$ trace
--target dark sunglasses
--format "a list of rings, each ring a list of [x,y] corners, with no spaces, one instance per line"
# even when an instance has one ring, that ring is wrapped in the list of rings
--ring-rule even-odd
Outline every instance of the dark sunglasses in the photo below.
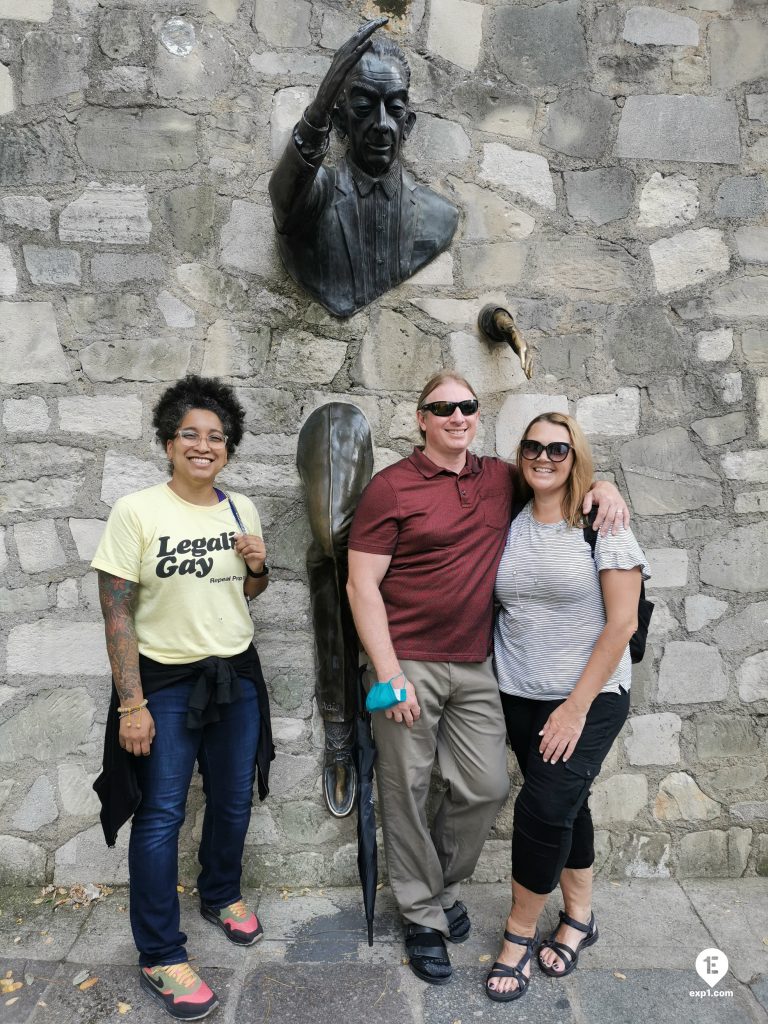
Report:
[[[458,407],[463,416],[470,416],[477,412],[479,405],[478,399],[472,399],[455,402],[451,401],[439,401],[422,405],[419,411],[426,412],[430,412],[439,417],[450,417]]]
[[[531,461],[536,459],[541,455],[542,451],[546,451],[548,459],[553,462],[561,462],[565,460],[572,449],[571,444],[564,442],[554,442],[544,445],[537,441],[527,439],[522,441],[520,447],[523,458]]]

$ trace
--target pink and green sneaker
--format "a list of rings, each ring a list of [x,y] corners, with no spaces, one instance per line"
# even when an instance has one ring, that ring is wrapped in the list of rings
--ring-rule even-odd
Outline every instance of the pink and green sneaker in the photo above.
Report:
[[[192,1021],[202,1019],[218,1006],[218,999],[214,993],[192,968],[187,962],[177,964],[140,968],[140,986],[160,1001],[168,1013],[176,1019]]]
[[[239,945],[249,946],[260,940],[263,936],[263,929],[256,915],[247,908],[242,899],[217,910],[201,903],[201,913],[204,918],[223,930],[227,937],[233,942]]]

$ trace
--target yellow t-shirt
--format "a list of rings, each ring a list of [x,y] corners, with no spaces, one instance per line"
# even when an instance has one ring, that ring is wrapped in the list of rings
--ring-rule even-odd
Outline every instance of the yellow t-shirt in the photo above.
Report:
[[[184,501],[164,483],[131,494],[116,500],[91,565],[96,569],[139,584],[138,599],[134,618],[140,653],[163,664],[182,664],[211,656],[228,657],[246,650],[253,637],[253,625],[242,586],[247,572],[244,561],[233,547],[235,534],[240,532],[228,502],[202,507]],[[261,536],[260,518],[251,500],[240,493],[229,494],[248,533]]]

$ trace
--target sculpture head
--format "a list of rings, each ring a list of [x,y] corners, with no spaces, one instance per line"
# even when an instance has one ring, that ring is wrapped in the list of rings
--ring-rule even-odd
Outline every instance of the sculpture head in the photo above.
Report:
[[[415,121],[415,113],[410,109],[408,93],[410,78],[410,70],[404,53],[395,43],[385,38],[373,38],[371,45],[348,75],[333,114],[333,123],[340,135],[349,137],[350,156],[353,162],[370,176],[378,177],[386,173],[399,158],[402,141],[408,137]]]

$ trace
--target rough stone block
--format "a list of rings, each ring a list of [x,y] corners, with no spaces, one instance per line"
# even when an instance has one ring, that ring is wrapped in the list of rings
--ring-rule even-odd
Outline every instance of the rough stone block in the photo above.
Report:
[[[482,23],[484,7],[480,4],[468,2],[464,0],[434,0],[431,7],[427,38],[427,48],[431,53],[435,53],[468,71],[472,71],[477,65],[480,55],[482,40]]]
[[[673,772],[664,778],[660,784],[653,811],[655,818],[664,821],[682,821],[709,820],[719,817],[721,809],[719,804],[704,794],[690,775],[684,772]]]
[[[477,300],[467,300],[437,297],[425,296],[411,299],[412,304],[440,323],[457,327],[469,327],[477,322]],[[428,379],[429,373],[424,379]]]
[[[610,357],[616,369],[622,373],[636,374],[662,370],[677,371],[684,365],[685,355],[680,336],[657,303],[642,303],[618,307],[609,313],[604,325],[605,337]],[[680,403],[676,399],[674,403],[675,415],[679,414]]]
[[[768,227],[743,227],[736,230],[735,239],[739,254],[742,260],[747,263],[768,263]]]
[[[645,775],[620,774],[604,780],[598,779],[590,792],[590,809],[596,825],[606,827],[618,822],[631,822],[646,808],[648,799],[648,783]]]
[[[714,759],[733,757],[747,757],[757,752],[759,745],[759,737],[750,718],[744,717],[718,715],[705,718],[696,723],[696,750],[698,758],[703,761]]]
[[[152,86],[152,82],[149,71],[142,67],[126,66],[110,67],[101,71],[94,77],[94,84],[96,89],[109,95],[109,102],[114,105],[131,106],[143,103],[149,98]]]
[[[661,515],[693,510],[707,506],[720,507],[723,502],[721,487],[717,475],[698,453],[683,427],[675,427],[655,434],[635,439],[622,446],[620,453],[621,463],[630,493],[633,507],[638,515]]]
[[[686,162],[735,164],[739,162],[741,153],[737,113],[734,101],[715,97],[684,95],[658,95],[628,95],[622,114],[615,151],[617,157]]]
[[[4,65],[0,65],[0,117],[10,113],[16,108],[13,81],[9,69]]]
[[[62,211],[59,222],[59,237],[64,241],[86,241],[115,244],[145,244],[149,241],[152,225],[149,216],[146,191],[143,186],[127,185],[102,185],[92,182],[85,192]]]
[[[680,842],[678,873],[679,877],[740,877],[745,870],[750,848],[752,832],[748,829],[731,828],[727,831],[713,830],[693,833],[683,836]]]
[[[742,381],[742,377],[740,371],[733,371],[722,375],[719,380],[719,384],[722,401],[728,404],[733,404],[741,402],[743,396]]]
[[[553,150],[573,156],[593,159],[601,157],[608,147],[612,133],[612,117],[616,109],[614,101],[585,89],[576,89],[562,94],[548,106],[548,124],[542,135],[543,144]]]
[[[256,0],[252,20],[253,29],[271,46],[282,47],[305,47],[310,45],[309,22],[312,8],[310,3],[305,0],[286,0],[278,6],[266,0]]]
[[[751,362],[763,363],[768,362],[768,330],[763,330],[755,328],[751,328],[746,330],[742,333],[741,342],[742,351],[745,358]]]
[[[691,18],[685,17],[652,7],[642,6],[631,8],[627,13],[624,25],[623,37],[626,41],[640,45],[677,46],[697,46],[699,39],[698,25]]]
[[[578,3],[574,0],[564,2],[548,2],[535,7],[501,6],[497,8],[488,38],[492,52],[502,72],[512,81],[534,86],[557,86],[582,76],[587,71],[587,51],[583,30],[578,17]]]
[[[576,406],[576,419],[587,435],[617,436],[636,435],[639,429],[640,411],[639,389],[635,388],[621,388],[614,394],[588,396],[577,401]]]
[[[22,101],[26,106],[44,102],[54,98],[78,92],[86,86],[88,81],[85,71],[88,55],[88,38],[79,34],[52,32],[28,32],[22,43]]]
[[[637,294],[640,269],[637,261],[624,247],[603,239],[595,239],[585,235],[568,235],[563,237],[542,240],[536,248],[536,279],[538,288],[547,293],[565,294],[578,299],[591,299],[608,303],[629,301]]]
[[[618,853],[614,867],[615,872],[621,876],[632,878],[670,878],[671,838],[667,833],[656,832],[652,834],[629,833]]]
[[[196,140],[196,118],[181,111],[164,108],[127,111],[109,109],[89,108],[79,117],[76,141],[77,148],[84,162],[91,167],[120,174],[127,171],[152,172],[168,170],[181,170],[191,167],[198,160]]]
[[[722,700],[727,695],[728,682],[721,656],[717,648],[700,642],[690,641],[673,641],[666,644],[659,671],[658,701],[675,704],[702,703]]]
[[[455,332],[449,336],[450,352],[449,363],[451,368],[471,381],[480,395],[506,392],[518,385],[524,383],[525,378],[518,358],[509,346],[499,344],[491,346],[474,335],[464,332]],[[407,414],[410,431],[405,435],[396,435],[411,438],[415,429],[412,403],[409,402]]]
[[[659,240],[649,247],[657,288],[664,295],[704,281],[727,272],[729,268],[729,253],[720,231],[703,228],[683,232],[673,237]]]
[[[49,302],[0,302],[0,382],[7,384],[42,383],[68,383],[72,377],[59,339],[53,307]]]
[[[137,395],[101,395],[68,397],[58,399],[59,423],[61,431],[95,435],[110,434],[116,436],[140,439],[142,431],[142,401]]]
[[[704,361],[724,361],[730,356],[733,350],[733,328],[721,328],[716,330],[699,332],[696,337],[696,355]]]
[[[16,293],[18,283],[17,274],[10,249],[7,245],[0,244],[0,295],[5,296],[10,296]]]
[[[47,584],[11,589],[0,589],[0,614],[7,616],[25,617],[29,612],[45,611],[49,606],[49,589]]]
[[[263,373],[269,353],[271,340],[271,333],[268,327],[258,328],[254,331],[241,332],[235,325],[225,320],[218,320],[209,328],[206,338],[203,360],[202,372],[204,376],[243,377],[258,377]]]
[[[715,205],[715,215],[722,218],[743,219],[758,217],[768,210],[768,183],[764,176],[754,175],[750,176],[734,176],[724,180],[718,189]]]
[[[451,178],[450,183],[459,196],[459,203],[464,211],[465,219],[463,237],[464,241],[499,240],[509,238],[527,238],[535,229],[535,219],[524,211],[506,202],[494,192],[471,183],[463,182],[456,178]]]
[[[194,311],[188,306],[169,292],[163,291],[157,295],[156,303],[168,327],[185,329],[196,326],[196,319]]]
[[[755,401],[755,405],[758,421],[758,439],[763,442],[768,441],[768,378],[760,378],[755,381],[755,388],[756,394]]]
[[[55,690],[42,692],[34,697],[17,713],[0,725],[0,762],[9,764],[31,758],[37,761],[57,761],[78,748],[88,737],[94,717],[93,701],[82,687],[60,687]],[[67,675],[76,664],[75,674],[109,674],[104,643],[103,626],[89,623],[56,624],[49,621],[41,620],[37,623],[14,627],[9,635],[8,646],[9,665],[23,660],[28,667],[24,674]],[[62,652],[64,667],[57,672],[55,665],[55,648],[48,643],[55,632],[62,640],[66,634],[67,643]],[[86,666],[85,659],[96,650],[88,641],[99,631],[102,653],[99,659]],[[29,650],[35,650],[35,665],[30,665]],[[44,671],[36,672],[42,655]],[[82,640],[81,651],[78,655],[78,634]],[[17,646],[18,642],[27,644],[23,651]]]
[[[271,156],[275,161],[279,158],[290,138],[294,126],[298,121],[313,95],[307,87],[289,87],[278,91],[274,94],[272,102],[272,112],[270,121],[271,129]]]
[[[81,816],[93,816],[99,813],[101,804],[98,797],[91,787],[97,773],[88,773],[82,764],[63,764],[58,767],[58,785],[61,802],[63,809],[67,814]]]
[[[566,190],[568,211],[574,219],[582,221],[588,220],[599,226],[626,216],[632,206],[634,195],[634,176],[628,169],[618,168],[601,168],[584,171],[565,171],[564,176]]]
[[[532,138],[536,108],[532,96],[526,91],[507,91],[494,89],[493,93],[486,93],[470,95],[468,106],[476,112],[472,116],[473,123],[482,131],[520,140],[528,140]]]
[[[307,792],[307,787],[319,773],[318,758],[305,755],[294,755],[278,752],[270,770],[270,793],[277,797],[284,797],[292,794],[301,795]]]
[[[768,482],[768,452],[761,450],[747,450],[739,452],[731,452],[722,456],[720,461],[726,476],[731,479],[753,482]]]
[[[100,18],[97,38],[99,47],[104,55],[113,60],[125,61],[130,57],[138,53],[143,43],[143,36],[140,19],[136,12],[120,8],[104,11]]]
[[[715,798],[726,803],[733,799],[734,793],[750,793],[755,791],[765,779],[768,772],[766,765],[757,763],[749,764],[743,762],[733,766],[722,765],[713,771],[702,773],[697,776],[700,786]]]
[[[32,282],[37,285],[53,285],[57,286],[72,285],[80,286],[81,280],[81,265],[80,254],[74,250],[50,248],[31,245],[23,245],[23,251],[25,263]]]
[[[528,394],[518,394],[507,397],[499,412],[496,422],[496,451],[501,458],[507,459],[513,456],[525,428],[534,417],[544,412],[553,411],[568,413],[568,401],[565,395]]]
[[[737,675],[739,696],[742,701],[750,703],[755,701],[768,699],[768,651],[762,651],[744,660],[738,670]]]
[[[371,317],[371,325],[363,340],[351,371],[352,379],[365,387],[375,391],[403,390],[412,391],[442,366],[441,342],[436,338],[427,335],[402,315],[392,310],[381,308]]]
[[[67,560],[57,534],[54,521],[50,519],[19,523],[14,526],[14,535],[22,571],[29,573],[37,573],[66,564]]]
[[[128,830],[124,828],[118,836],[115,850],[106,847],[101,826],[96,825],[78,834],[58,848],[55,853],[54,874],[53,878],[56,885],[67,886],[77,883],[84,884],[107,881],[114,885],[125,885],[129,881],[127,856]]]
[[[196,45],[192,51],[182,57],[169,53],[162,43],[157,44],[155,66],[155,87],[158,95],[166,99],[195,100],[210,100],[227,92],[231,85],[236,65],[236,54],[230,45],[218,30],[203,26],[198,32]]]
[[[411,285],[422,287],[452,287],[454,283],[454,265],[453,256],[448,252],[444,252],[431,261],[409,279]]]
[[[183,288],[195,298],[223,310],[241,311],[247,308],[248,298],[245,288],[239,281],[202,264],[193,263],[182,265],[176,268],[176,277]]]
[[[69,518],[69,527],[79,555],[81,560],[90,562],[95,553],[105,527],[105,521],[97,519],[79,519]]]
[[[74,161],[58,126],[43,122],[38,124],[0,126],[0,185],[13,185],[18,184],[26,186],[53,183],[66,183],[75,180]]]
[[[80,598],[78,590],[78,581],[72,577],[63,581],[56,586],[56,607],[61,610],[66,609],[77,609],[80,605]]]
[[[725,90],[734,85],[766,77],[766,54],[768,50],[768,25],[763,21],[755,19],[747,20],[736,20],[717,18],[710,23],[708,34],[712,83],[714,89]]]
[[[466,286],[478,288],[500,286],[510,286],[519,282],[523,273],[527,251],[525,245],[518,242],[498,242],[483,246],[475,246],[470,249],[465,248],[462,254],[463,274]]]
[[[483,146],[483,159],[479,174],[480,179],[506,188],[510,191],[544,207],[552,209],[556,208],[556,199],[548,161],[540,155],[513,149],[502,143],[488,143]]]
[[[221,239],[221,263],[224,267],[256,274],[264,277],[275,276],[279,265],[271,208],[265,205],[261,206],[242,200],[234,199],[230,219],[222,228]]]
[[[736,495],[734,506],[734,512],[741,514],[752,514],[760,512],[768,512],[768,489],[763,491],[745,492]]]
[[[417,176],[436,177],[452,172],[457,173],[462,172],[471,152],[471,142],[463,127],[456,122],[430,115],[424,114],[419,116],[416,129],[408,140],[408,162]]]
[[[96,253],[91,260],[91,271],[94,281],[111,288],[124,283],[136,281],[160,281],[164,279],[167,268],[162,257],[153,253],[130,254],[104,254]]]
[[[7,835],[0,837],[0,885],[20,885],[43,884],[46,880],[46,852],[44,848],[24,839]],[[0,0],[0,16],[2,16],[3,8],[10,2],[15,4],[16,0]],[[31,0],[32,4],[38,3],[50,7],[52,0]]]
[[[15,814],[12,823],[14,828],[23,832],[35,832],[58,818],[59,813],[52,785],[46,776],[40,776],[36,780],[22,801]]]
[[[94,342],[81,350],[80,355],[83,370],[91,381],[112,382],[121,379],[133,381],[172,381],[184,376],[188,369],[191,356],[191,341],[163,337],[131,341],[105,342]]]
[[[679,764],[681,758],[679,742],[682,723],[680,717],[672,713],[665,712],[657,714],[634,716],[628,721],[632,732],[624,737],[624,744],[629,762],[632,766],[663,765]]]
[[[648,587],[654,589],[676,587],[682,587],[687,584],[688,576],[689,559],[687,550],[677,548],[660,548],[647,550],[647,557],[652,568],[653,576],[648,583]]]
[[[747,102],[748,116],[751,120],[756,120],[764,124],[768,124],[768,94],[748,94],[746,98]]]
[[[84,473],[78,473],[67,477],[37,480],[21,480],[4,486],[5,511],[9,513],[21,512],[26,515],[34,511],[58,511],[72,505],[84,481]]]
[[[209,246],[212,236],[215,211],[215,194],[213,189],[206,185],[189,185],[176,188],[164,197],[160,206],[161,212],[170,230],[175,246],[179,251],[199,254]]]
[[[18,0],[0,0],[0,19],[44,23],[51,20],[53,13],[53,0],[25,0],[23,6],[19,4]]]
[[[0,200],[0,214],[7,224],[15,225],[33,230],[46,231],[50,228],[51,212],[50,203],[42,197],[28,196],[6,196]]]
[[[100,498],[105,504],[112,506],[118,498],[137,490],[167,481],[168,473],[157,464],[133,457],[120,452],[108,450],[105,454]]]
[[[752,823],[756,821],[768,819],[768,801],[747,801],[733,804],[730,809],[732,815],[736,820],[748,823]]]
[[[728,444],[745,436],[747,429],[745,416],[743,412],[734,412],[723,416],[708,418],[692,422],[691,427],[707,446],[719,446]]]
[[[27,432],[33,432],[39,434],[46,434],[50,425],[50,418],[45,400],[38,396],[27,399],[8,399],[3,404],[3,425],[8,433]]]
[[[655,172],[643,187],[640,199],[640,215],[638,219],[638,228],[666,228],[682,226],[696,219],[699,208],[699,190],[696,181],[678,173],[665,177],[659,172]]]
[[[707,595],[697,594],[685,598],[686,629],[690,632],[697,631],[720,617],[727,612],[729,607],[728,603]]]
[[[276,374],[279,379],[310,384],[330,383],[343,365],[347,350],[346,343],[316,337],[308,332],[296,332],[285,336],[280,343],[277,356]]]
[[[723,536],[705,545],[701,553],[699,570],[702,582],[725,589],[745,593],[757,593],[768,590],[768,523],[764,522],[732,529]],[[749,572],[744,570],[749,565]]]

